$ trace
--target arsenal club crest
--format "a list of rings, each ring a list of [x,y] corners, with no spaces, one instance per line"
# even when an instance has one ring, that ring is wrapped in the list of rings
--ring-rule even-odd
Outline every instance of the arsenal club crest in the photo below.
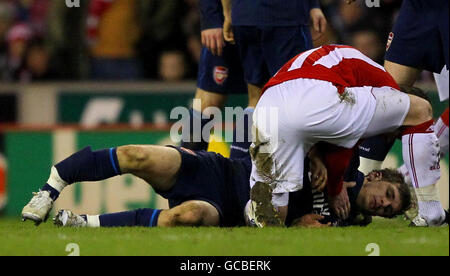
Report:
[[[223,85],[228,76],[228,68],[221,66],[216,66],[214,69],[214,78],[215,82],[219,85]]]
[[[391,33],[389,34],[387,43],[386,47],[386,51],[388,51],[394,38],[394,34],[393,32],[389,32]]]

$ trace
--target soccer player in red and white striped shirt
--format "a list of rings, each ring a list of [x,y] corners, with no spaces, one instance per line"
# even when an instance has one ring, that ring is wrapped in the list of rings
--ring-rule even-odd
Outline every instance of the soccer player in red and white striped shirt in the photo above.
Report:
[[[250,149],[253,164],[250,182],[252,189],[251,198],[254,202],[255,210],[259,226],[278,224],[283,221],[288,200],[288,193],[300,190],[303,186],[303,161],[313,145],[323,141],[329,145],[325,156],[328,173],[328,181],[327,188],[331,206],[336,214],[342,218],[347,218],[350,207],[347,194],[343,186],[342,178],[353,152],[362,139],[385,133],[392,133],[401,129],[404,159],[410,173],[416,175],[413,185],[428,186],[430,177],[434,180],[440,177],[438,152],[439,148],[433,125],[431,105],[424,99],[401,92],[396,82],[385,69],[352,47],[337,45],[326,45],[300,54],[288,62],[265,86],[254,115],[254,141]],[[416,162],[414,154],[427,155],[427,162]],[[383,202],[375,202],[379,208],[386,208]],[[267,191],[271,192],[271,202],[267,200]],[[388,206],[395,209],[399,206]],[[271,209],[270,202],[275,208]]]

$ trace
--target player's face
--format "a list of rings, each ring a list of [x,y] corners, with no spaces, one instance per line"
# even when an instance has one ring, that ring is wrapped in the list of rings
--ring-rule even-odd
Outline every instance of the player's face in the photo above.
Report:
[[[377,180],[375,181],[369,181],[364,184],[357,199],[357,204],[360,210],[364,213],[368,215],[386,217],[393,217],[399,213],[401,209],[401,200],[398,188],[393,183],[384,181]]]

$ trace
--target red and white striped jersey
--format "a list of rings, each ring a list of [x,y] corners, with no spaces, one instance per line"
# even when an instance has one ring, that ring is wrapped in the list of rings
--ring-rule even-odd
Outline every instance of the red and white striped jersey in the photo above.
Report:
[[[271,78],[264,88],[262,93],[269,88],[276,85],[290,80],[302,78],[322,80],[333,83],[337,88],[339,93],[342,94],[346,87],[361,87],[365,86],[378,87],[389,86],[399,90],[398,85],[392,77],[383,67],[372,60],[353,47],[342,45],[327,45],[301,53],[293,58],[280,69],[275,76]]]

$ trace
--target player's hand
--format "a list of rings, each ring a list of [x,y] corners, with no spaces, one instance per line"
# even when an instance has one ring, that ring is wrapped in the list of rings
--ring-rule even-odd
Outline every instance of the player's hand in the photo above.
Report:
[[[232,23],[231,18],[225,18],[224,22],[223,31],[224,38],[226,42],[233,44],[235,44],[234,36],[232,28]]]
[[[326,224],[322,224],[320,221],[324,219],[324,217],[320,215],[316,214],[308,214],[303,216],[298,220],[298,221],[294,223],[295,226],[311,228],[318,228],[331,227],[331,223],[330,222]]]
[[[329,199],[329,202],[330,206],[335,214],[341,219],[346,220],[344,219],[348,219],[350,211],[350,203],[346,187],[346,185],[344,185],[340,194],[336,196],[332,197],[330,195]]]
[[[201,34],[202,45],[206,47],[213,55],[221,56],[223,52],[223,49],[225,45],[223,33],[223,28],[215,28],[213,29],[207,29],[202,31]]]
[[[347,5],[348,4],[351,4],[357,0],[346,0]]]
[[[313,30],[318,33],[323,34],[325,33],[327,25],[327,21],[321,9],[319,8],[318,8],[311,9],[310,14]]]
[[[327,182],[327,169],[320,157],[311,157],[310,161],[311,179],[311,187],[321,192],[325,189]]]

